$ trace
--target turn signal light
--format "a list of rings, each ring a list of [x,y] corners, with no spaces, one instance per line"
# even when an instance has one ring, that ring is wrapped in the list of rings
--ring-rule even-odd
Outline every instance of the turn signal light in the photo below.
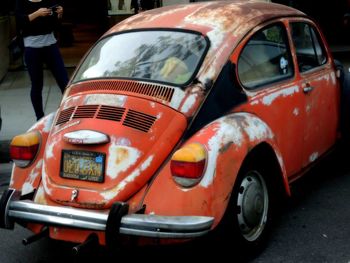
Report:
[[[206,149],[202,144],[198,143],[191,143],[187,145],[176,151],[172,157],[170,165],[171,172],[175,181],[182,186],[189,187],[194,185],[198,183],[202,177],[204,173],[206,165],[207,153]]]
[[[22,168],[27,166],[34,161],[35,158],[39,149],[40,142],[41,136],[40,138],[40,133],[36,131],[32,131],[21,135],[15,136],[12,140],[10,146],[10,156],[17,166]]]

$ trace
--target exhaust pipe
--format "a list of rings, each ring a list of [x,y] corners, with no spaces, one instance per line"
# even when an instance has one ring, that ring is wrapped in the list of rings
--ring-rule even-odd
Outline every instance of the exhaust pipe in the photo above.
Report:
[[[43,227],[41,231],[41,232],[38,233],[23,239],[22,242],[23,245],[28,245],[44,237],[50,236],[49,235],[49,228],[47,227]]]
[[[89,235],[89,237],[82,243],[72,248],[72,252],[74,256],[78,256],[81,253],[85,251],[87,251],[94,247],[98,245],[98,239],[97,235],[93,233],[94,234]]]

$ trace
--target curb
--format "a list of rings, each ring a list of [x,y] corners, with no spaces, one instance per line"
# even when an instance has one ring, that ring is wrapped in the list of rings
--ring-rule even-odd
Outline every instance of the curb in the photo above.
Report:
[[[12,141],[0,141],[0,163],[5,163],[11,161],[10,156],[9,150],[10,142]]]

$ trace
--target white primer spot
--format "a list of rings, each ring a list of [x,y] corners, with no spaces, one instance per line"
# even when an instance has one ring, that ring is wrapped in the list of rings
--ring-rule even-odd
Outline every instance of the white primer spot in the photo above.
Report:
[[[120,173],[125,171],[130,167],[137,162],[138,158],[141,156],[141,152],[135,148],[130,147],[128,146],[118,145],[117,142],[116,138],[113,138],[111,144],[110,148],[109,146],[109,151],[107,163],[106,175],[113,179],[117,178],[119,174]],[[121,158],[120,154],[123,154],[122,158]]]
[[[315,152],[311,154],[309,158],[310,163],[311,162],[314,162],[318,157],[319,156],[318,152]]]
[[[106,191],[102,193],[101,194],[105,200],[110,200],[114,198],[119,192],[123,190],[128,183],[132,182],[145,170],[149,167],[154,157],[155,156],[151,155],[141,164],[139,168],[135,169],[131,174],[124,179],[114,188],[110,190]]]
[[[263,104],[266,105],[271,105],[274,100],[281,96],[285,97],[290,96],[299,91],[299,87],[297,86],[292,86],[292,87],[277,91],[266,96],[262,99]]]
[[[190,110],[196,101],[197,97],[197,94],[192,94],[188,96],[185,101],[180,110],[181,112],[186,113]]]
[[[297,116],[299,115],[299,109],[298,108],[294,108],[293,113],[296,117]]]

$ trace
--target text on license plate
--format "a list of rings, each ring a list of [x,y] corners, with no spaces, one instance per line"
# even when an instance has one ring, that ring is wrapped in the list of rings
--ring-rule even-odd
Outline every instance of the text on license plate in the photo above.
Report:
[[[86,151],[64,150],[63,149],[62,154],[61,167],[60,176],[64,178],[82,180],[86,181],[99,182],[104,182],[104,177],[105,155],[104,153]]]

